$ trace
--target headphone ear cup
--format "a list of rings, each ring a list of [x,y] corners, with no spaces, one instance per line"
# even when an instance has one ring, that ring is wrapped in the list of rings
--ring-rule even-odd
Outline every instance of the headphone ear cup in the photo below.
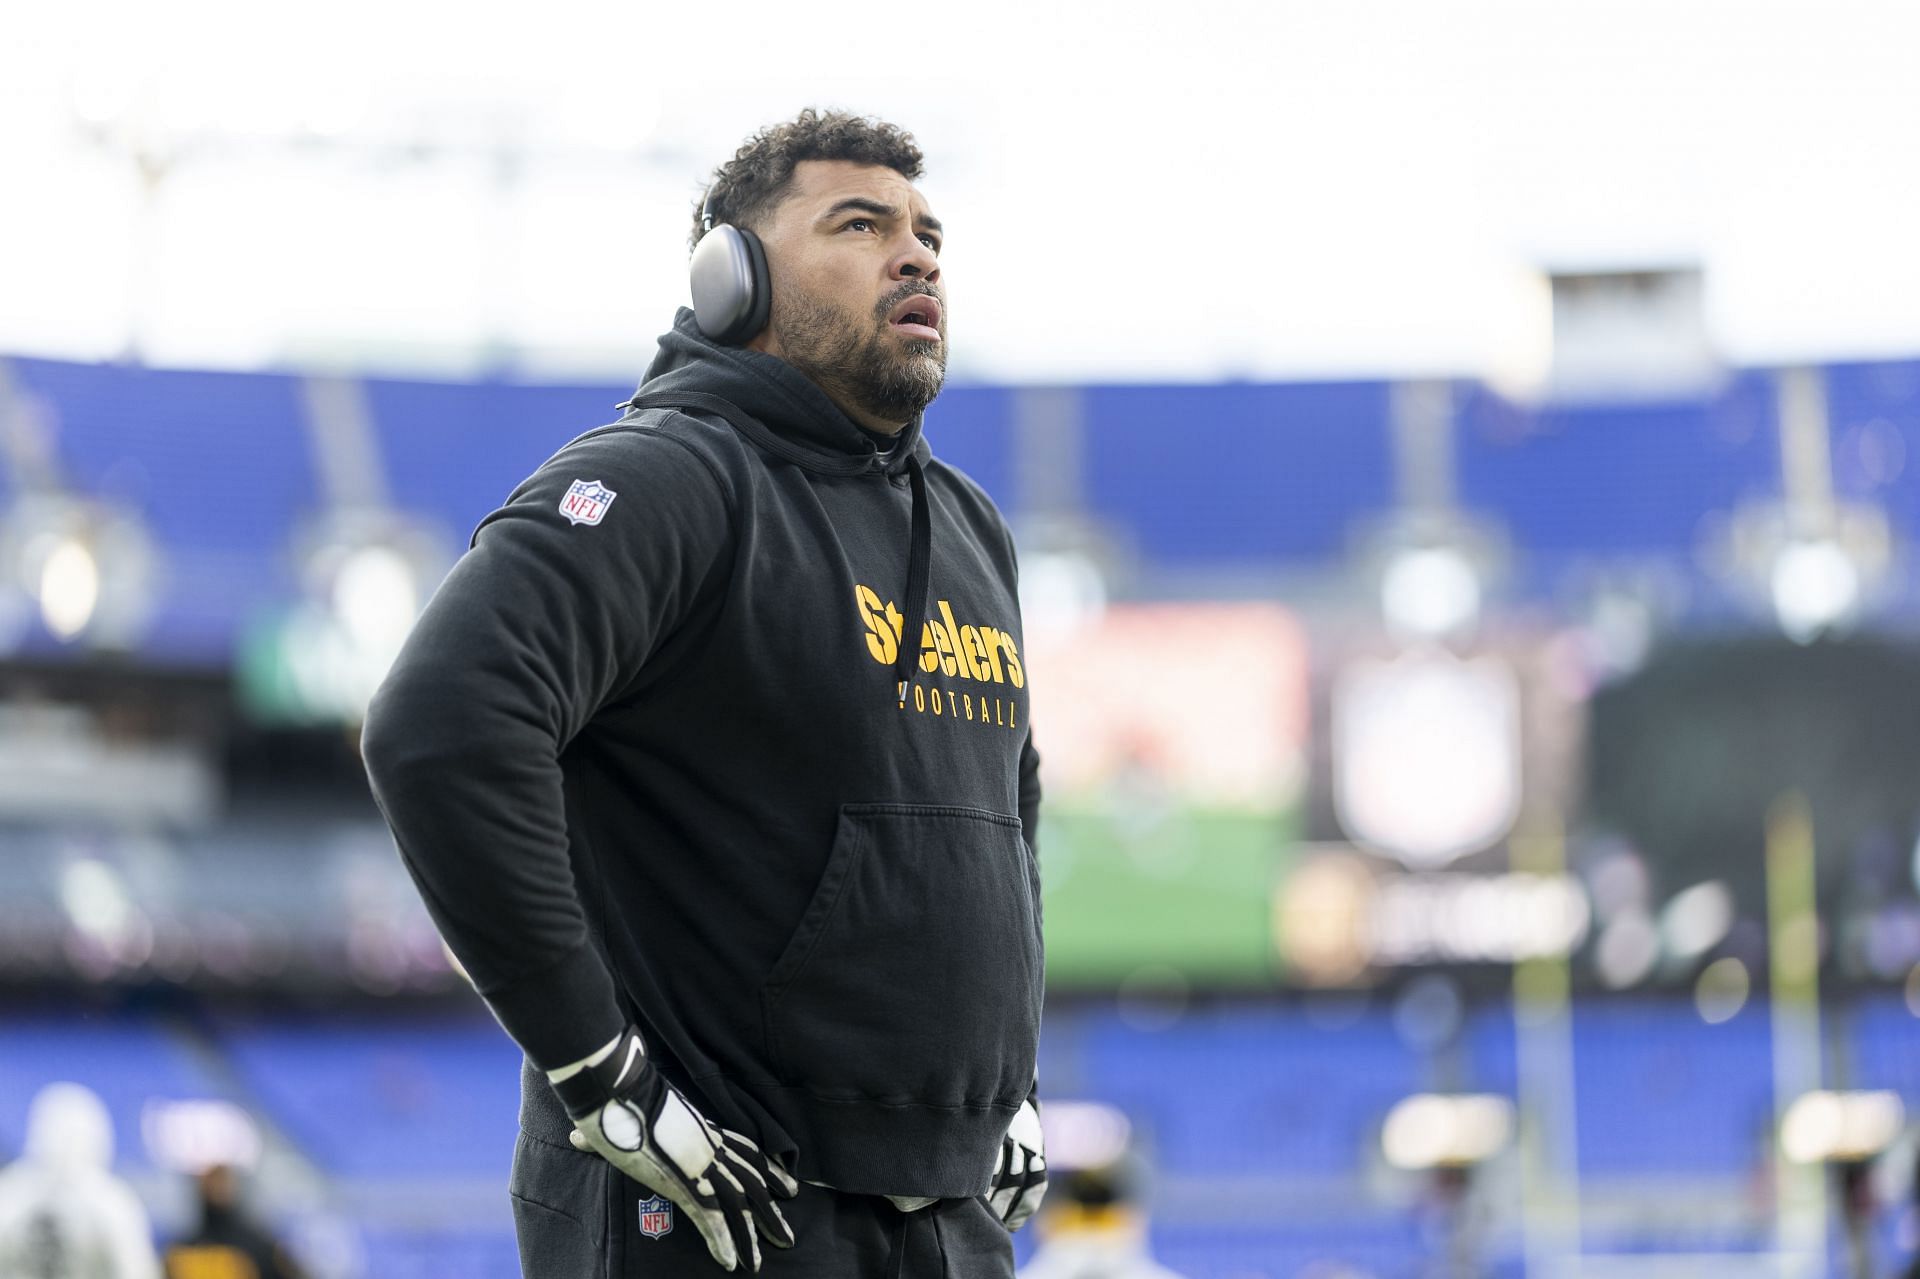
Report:
[[[770,273],[763,244],[757,234],[743,228],[738,232],[748,251],[752,284],[752,297],[746,322],[750,326],[739,340],[744,343],[765,329],[770,320],[771,290]]]
[[[711,229],[696,245],[690,263],[690,279],[693,308],[698,326],[709,339],[735,346],[749,340],[765,327],[770,310],[770,282],[764,248],[755,234],[724,223]]]

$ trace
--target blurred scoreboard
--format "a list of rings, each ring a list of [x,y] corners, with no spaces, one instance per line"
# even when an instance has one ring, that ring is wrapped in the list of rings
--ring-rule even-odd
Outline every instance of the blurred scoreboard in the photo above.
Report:
[[[1470,655],[1396,648],[1373,628],[1308,630],[1290,611],[1271,603],[1121,605],[1067,626],[1029,633],[1036,733],[1046,791],[1040,847],[1050,983],[1055,989],[1257,989],[1366,985],[1399,971],[1438,967],[1499,973],[1514,961],[1572,952],[1588,939],[1592,917],[1585,888],[1562,864],[1543,871],[1514,852],[1543,814],[1562,824],[1575,802],[1583,723],[1581,690],[1567,676],[1568,656],[1549,633],[1492,638]]]
[[[1091,619],[1029,633],[1036,733],[1046,791],[1041,849],[1050,984],[1057,988],[1122,986],[1135,982],[1240,987],[1270,985],[1273,973],[1268,905],[1277,868],[1299,833],[1299,809],[1306,782],[1309,709],[1308,646],[1300,624],[1278,605],[1258,604],[1118,605]]]

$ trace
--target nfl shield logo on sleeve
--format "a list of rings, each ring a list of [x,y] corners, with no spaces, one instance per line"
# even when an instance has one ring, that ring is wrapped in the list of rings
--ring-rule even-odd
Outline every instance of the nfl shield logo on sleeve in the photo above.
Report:
[[[575,480],[561,500],[558,509],[574,525],[596,525],[600,523],[606,511],[617,494],[596,480]]]
[[[664,1197],[657,1196],[639,1201],[638,1216],[641,1233],[650,1238],[658,1238],[670,1232],[673,1226],[673,1204]]]

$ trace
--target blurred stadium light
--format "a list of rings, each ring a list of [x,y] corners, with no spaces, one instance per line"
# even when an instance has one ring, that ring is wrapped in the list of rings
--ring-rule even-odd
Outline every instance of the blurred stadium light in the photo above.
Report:
[[[1738,512],[1730,530],[1732,552],[1764,598],[1768,599],[1783,631],[1798,644],[1854,627],[1866,609],[1884,603],[1888,592],[1893,536],[1886,510],[1873,501],[1845,500],[1836,493],[1825,371],[1804,367],[1781,370],[1777,375],[1782,497],[1778,502],[1751,503]]]
[[[1099,1168],[1115,1164],[1130,1152],[1132,1141],[1132,1126],[1124,1112],[1108,1104],[1067,1099],[1048,1099],[1041,1114],[1049,1166],[1056,1169]]]
[[[42,405],[23,395],[0,363],[0,459],[11,478],[11,495],[0,495],[0,652],[10,648],[24,633],[31,612],[58,643],[122,650],[137,644],[150,617],[155,583],[161,569],[152,538],[134,512],[123,510],[76,487],[65,474],[52,433],[57,427]]]
[[[1509,832],[1520,811],[1520,692],[1511,672],[1496,657],[1462,661],[1444,652],[1408,654],[1388,662],[1356,662],[1343,669],[1335,686],[1332,728],[1337,805],[1343,824],[1358,842],[1400,858],[1415,868],[1433,868],[1495,843]]]
[[[1785,1112],[1780,1131],[1781,1149],[1789,1159],[1802,1163],[1848,1162],[1868,1159],[1884,1151],[1900,1133],[1905,1120],[1905,1109],[1899,1094],[1889,1091],[1847,1092],[1816,1090],[1794,1099]]]
[[[244,1108],[229,1101],[204,1099],[155,1100],[143,1107],[140,1132],[156,1166],[191,1175],[219,1164],[250,1171],[260,1163],[264,1146],[256,1123]]]
[[[1387,1160],[1397,1168],[1412,1171],[1425,1171],[1442,1167],[1463,1167],[1485,1162],[1507,1147],[1514,1132],[1513,1106],[1507,1098],[1495,1095],[1458,1095],[1422,1094],[1399,1101],[1387,1115],[1380,1140]]]

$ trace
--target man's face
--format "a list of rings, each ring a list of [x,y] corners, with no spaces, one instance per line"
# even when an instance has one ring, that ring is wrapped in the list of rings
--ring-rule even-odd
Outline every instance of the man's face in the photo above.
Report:
[[[946,361],[946,307],[938,260],[942,233],[925,200],[906,177],[889,168],[843,161],[804,161],[797,165],[787,195],[756,227],[766,248],[773,287],[769,325],[750,345],[783,358],[823,388],[854,420],[871,429],[894,432],[928,405],[941,388]]]

